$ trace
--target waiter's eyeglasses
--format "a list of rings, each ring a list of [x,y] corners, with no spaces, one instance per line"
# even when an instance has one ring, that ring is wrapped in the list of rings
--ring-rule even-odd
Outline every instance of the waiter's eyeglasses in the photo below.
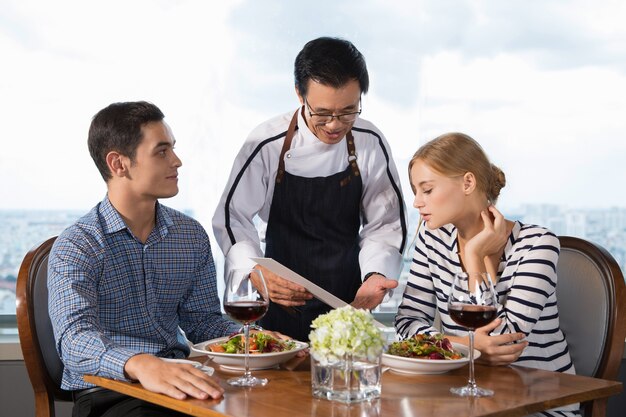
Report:
[[[331,114],[313,113],[309,104],[305,97],[305,103],[310,117],[314,124],[318,125],[322,125],[326,124],[331,123],[334,118],[343,123],[350,123],[355,121],[362,112],[361,102],[359,99],[359,111],[335,115]]]

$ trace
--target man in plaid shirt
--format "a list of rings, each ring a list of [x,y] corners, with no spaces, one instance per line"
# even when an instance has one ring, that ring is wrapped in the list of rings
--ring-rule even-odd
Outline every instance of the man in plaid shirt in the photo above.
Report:
[[[172,197],[178,193],[178,170],[182,163],[174,151],[175,140],[162,112],[153,104],[145,102],[113,103],[95,115],[90,128],[88,142],[90,153],[107,185],[107,196],[87,214],[63,232],[56,240],[49,259],[49,308],[59,354],[65,366],[62,388],[75,391],[73,416],[111,416],[176,415],[176,413],[130,397],[92,386],[84,382],[83,375],[91,374],[118,379],[139,381],[146,389],[181,399],[187,396],[200,399],[221,397],[224,392],[215,379],[190,365],[164,361],[160,358],[184,358],[190,353],[184,335],[195,343],[232,333],[239,329],[238,325],[222,317],[216,289],[216,275],[208,236],[202,226],[190,217],[159,203],[157,199]]]

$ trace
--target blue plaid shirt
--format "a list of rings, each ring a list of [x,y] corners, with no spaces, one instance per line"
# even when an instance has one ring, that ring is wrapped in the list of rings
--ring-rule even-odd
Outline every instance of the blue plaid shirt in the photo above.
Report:
[[[216,275],[208,236],[200,223],[183,214],[156,202],[156,225],[145,244],[134,237],[107,197],[86,215],[64,231],[55,242],[49,260],[49,310],[59,353],[65,365],[62,388],[72,390],[90,387],[83,379],[83,375],[90,374],[125,380],[124,365],[129,358],[140,353],[149,353],[160,357],[183,358],[190,352],[180,328],[184,331],[189,340],[195,343],[222,336],[238,330],[240,326],[222,317],[216,289]]]

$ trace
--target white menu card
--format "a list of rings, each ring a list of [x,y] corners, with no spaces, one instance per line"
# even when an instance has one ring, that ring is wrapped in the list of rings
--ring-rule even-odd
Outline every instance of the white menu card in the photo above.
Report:
[[[271,258],[250,258],[255,262],[276,274],[288,280],[304,287],[315,297],[333,308],[338,308],[348,305],[347,303],[305,278],[275,260]],[[377,327],[382,328],[387,327],[374,319],[374,323]]]

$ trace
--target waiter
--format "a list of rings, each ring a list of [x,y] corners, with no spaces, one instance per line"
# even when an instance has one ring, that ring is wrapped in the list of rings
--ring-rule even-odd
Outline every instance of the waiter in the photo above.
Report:
[[[361,96],[368,91],[369,79],[364,58],[352,43],[342,39],[323,37],[308,42],[295,59],[295,90],[300,102],[299,108],[271,119],[253,130],[237,155],[227,184],[213,218],[214,233],[226,259],[225,270],[255,266],[250,257],[271,257],[345,301],[358,308],[375,308],[388,291],[397,286],[406,236],[406,219],[399,178],[386,139],[372,123],[359,118],[361,111]],[[308,340],[311,321],[331,308],[312,296],[305,288],[284,279],[257,265],[264,273],[271,300],[269,311],[260,324],[300,340]],[[263,254],[259,234],[264,230],[265,249]]]

